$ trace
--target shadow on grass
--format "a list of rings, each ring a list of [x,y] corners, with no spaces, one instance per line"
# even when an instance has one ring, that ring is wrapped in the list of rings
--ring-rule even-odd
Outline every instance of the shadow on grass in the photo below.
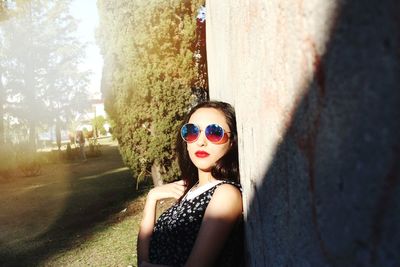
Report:
[[[145,184],[136,191],[136,181],[132,177],[128,169],[124,167],[121,161],[120,168],[116,168],[106,171],[98,171],[95,167],[106,163],[107,161],[120,159],[117,147],[109,147],[101,157],[90,159],[85,163],[74,163],[69,165],[69,173],[67,180],[70,190],[63,209],[59,216],[45,232],[28,241],[24,240],[15,245],[7,251],[0,251],[0,266],[35,266],[46,260],[47,258],[61,250],[67,250],[73,247],[79,237],[92,235],[96,233],[96,225],[106,222],[111,218],[127,207],[129,202],[131,202],[144,193],[149,185]],[[93,170],[85,173],[79,172],[79,167],[83,168],[92,163]],[[1,243],[0,247],[5,247]]]

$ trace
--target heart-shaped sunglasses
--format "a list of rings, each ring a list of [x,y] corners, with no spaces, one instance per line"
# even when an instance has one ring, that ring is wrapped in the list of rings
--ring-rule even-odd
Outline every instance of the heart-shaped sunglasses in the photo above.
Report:
[[[226,139],[227,135],[227,133],[231,133],[230,132],[226,132],[220,125],[216,124],[210,124],[204,130],[206,138],[211,142],[214,143],[218,143]],[[200,127],[195,124],[191,123],[187,123],[182,126],[181,131],[181,136],[183,140],[189,143],[194,142],[198,139],[201,132]]]

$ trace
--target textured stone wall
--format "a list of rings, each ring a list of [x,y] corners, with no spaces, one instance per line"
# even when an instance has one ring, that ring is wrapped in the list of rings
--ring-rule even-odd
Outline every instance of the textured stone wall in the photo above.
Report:
[[[230,1],[207,0],[207,52],[210,92],[210,98],[224,100],[235,105],[238,120],[241,179],[244,190],[248,266],[400,266],[400,88],[400,3],[394,0],[370,1],[309,0],[305,1],[276,0]]]

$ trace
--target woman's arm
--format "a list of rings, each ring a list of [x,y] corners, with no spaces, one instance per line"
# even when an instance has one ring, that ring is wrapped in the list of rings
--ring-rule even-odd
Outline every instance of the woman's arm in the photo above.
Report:
[[[147,197],[143,213],[143,217],[141,222],[138,236],[137,241],[137,247],[138,265],[140,266],[141,262],[149,262],[149,249],[150,241],[153,230],[155,224],[156,212],[156,207],[157,201],[164,199],[171,198],[177,199],[181,197],[184,192],[185,187],[184,185],[184,181],[181,180],[176,182],[156,187],[150,190]]]
[[[188,260],[185,265],[187,267],[211,266],[216,260],[222,250],[225,243],[233,227],[242,214],[242,199],[240,191],[235,186],[228,184],[223,184],[216,189],[210,202],[207,208],[195,243]]]

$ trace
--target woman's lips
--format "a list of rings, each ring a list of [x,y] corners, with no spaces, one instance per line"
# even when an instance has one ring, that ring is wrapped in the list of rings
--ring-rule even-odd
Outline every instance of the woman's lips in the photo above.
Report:
[[[198,158],[204,158],[209,156],[209,153],[208,153],[204,151],[196,151],[195,154]]]

